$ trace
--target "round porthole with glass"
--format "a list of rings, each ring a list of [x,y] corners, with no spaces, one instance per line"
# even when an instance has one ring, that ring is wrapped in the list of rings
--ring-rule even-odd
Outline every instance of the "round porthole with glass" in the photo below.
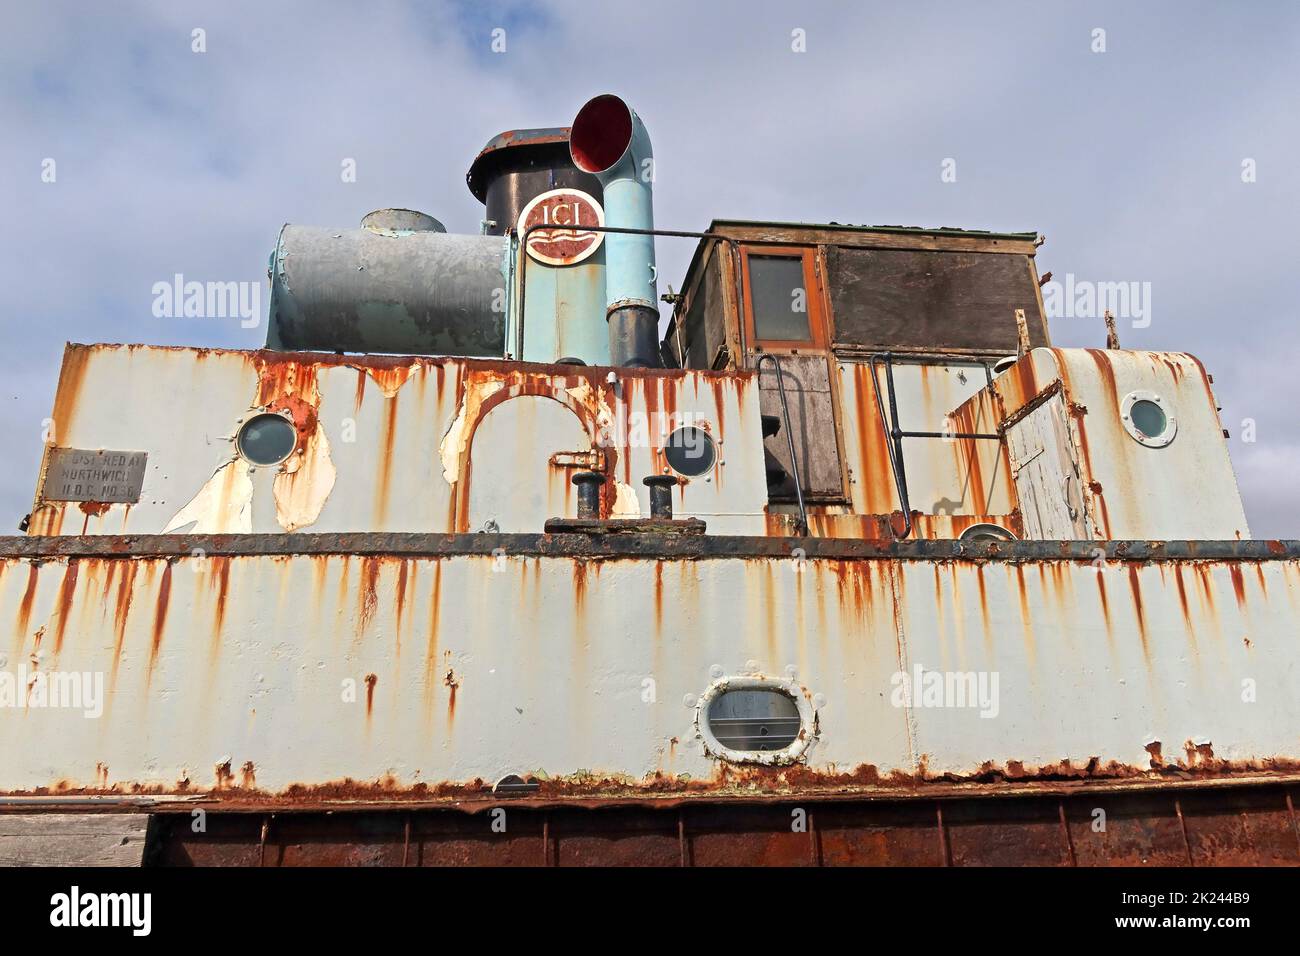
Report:
[[[253,416],[241,426],[237,436],[237,449],[240,455],[251,464],[262,466],[276,465],[287,459],[296,449],[298,438],[297,430],[292,421],[279,414],[266,413]]]
[[[717,458],[717,450],[715,441],[709,433],[703,429],[695,426],[684,426],[676,429],[669,435],[663,449],[665,458],[669,466],[679,474],[688,477],[697,477],[705,474],[712,469]]]
[[[1125,396],[1120,409],[1122,425],[1132,438],[1145,446],[1155,448],[1165,447],[1174,439],[1177,428],[1177,421],[1167,402],[1157,393],[1145,390],[1136,390]]]

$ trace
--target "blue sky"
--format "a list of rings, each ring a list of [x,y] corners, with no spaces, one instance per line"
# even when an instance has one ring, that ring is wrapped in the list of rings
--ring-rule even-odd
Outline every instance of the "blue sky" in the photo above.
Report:
[[[643,115],[656,145],[656,222],[696,230],[717,217],[1037,230],[1047,235],[1038,268],[1093,281],[1151,282],[1151,324],[1120,331],[1128,347],[1191,351],[1212,371],[1254,535],[1300,538],[1300,518],[1289,494],[1300,466],[1295,363],[1300,356],[1296,222],[1300,215],[1300,7],[1292,3],[815,3],[762,2],[550,3],[169,2],[71,3],[46,0],[9,5],[0,51],[0,200],[9,224],[0,242],[0,341],[10,369],[0,392],[0,533],[11,532],[29,508],[63,343],[69,340],[258,347],[266,330],[241,328],[238,320],[154,318],[151,288],[178,272],[201,281],[259,280],[282,222],[352,226],[369,209],[402,205],[430,212],[454,231],[476,232],[482,209],[463,184],[468,163],[492,134],[514,127],[565,125],[581,103],[597,92],[619,92]],[[1098,345],[1105,337],[1098,321],[1059,318],[1052,326],[1057,345]],[[675,285],[689,257],[689,243],[665,241],[660,246],[661,277]],[[940,163],[956,159],[957,182],[941,182]],[[341,182],[340,162],[357,162],[357,182]],[[206,53],[191,52],[193,29],[206,30]],[[56,160],[57,181],[41,182],[44,159]],[[1255,161],[1256,182],[1241,182],[1244,159]],[[793,30],[805,31],[806,52],[791,50]],[[506,52],[491,49],[496,28],[505,29]],[[1255,442],[1240,440],[1247,417],[1255,421]],[[1097,28],[1105,30],[1106,52],[1092,52]]]

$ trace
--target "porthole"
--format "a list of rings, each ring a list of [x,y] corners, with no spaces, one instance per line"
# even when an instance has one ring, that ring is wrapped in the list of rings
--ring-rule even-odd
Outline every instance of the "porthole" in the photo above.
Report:
[[[1135,428],[1150,438],[1157,438],[1165,432],[1167,425],[1167,419],[1163,411],[1157,403],[1147,400],[1140,400],[1135,402],[1130,410],[1131,419]]]
[[[747,762],[776,765],[794,762],[804,753],[816,735],[816,715],[800,688],[791,683],[761,678],[721,678],[701,697],[697,706],[697,728],[708,755],[734,762]]]
[[[697,477],[705,474],[712,469],[717,457],[716,445],[711,435],[703,429],[695,426],[684,426],[676,429],[669,435],[663,450],[666,461],[673,470],[686,477]]]
[[[1125,396],[1120,409],[1122,425],[1131,437],[1147,447],[1159,448],[1168,445],[1176,435],[1177,422],[1167,402],[1157,393],[1139,389]]]
[[[281,415],[268,413],[256,415],[244,423],[237,435],[237,450],[241,456],[253,465],[268,466],[278,464],[288,458],[296,448],[298,439],[297,431],[293,423]]]
[[[990,523],[976,523],[963,530],[958,540],[970,542],[993,541],[1012,541],[1017,540],[1015,535],[1010,531],[1002,526]]]

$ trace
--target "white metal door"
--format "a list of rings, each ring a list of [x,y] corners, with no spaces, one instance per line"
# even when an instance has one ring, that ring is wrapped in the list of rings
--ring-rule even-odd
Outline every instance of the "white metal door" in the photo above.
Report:
[[[1078,465],[1069,433],[1063,396],[1058,392],[1006,430],[1006,435],[1014,479],[1024,526],[1025,538],[1033,540],[1085,540],[1089,538]]]

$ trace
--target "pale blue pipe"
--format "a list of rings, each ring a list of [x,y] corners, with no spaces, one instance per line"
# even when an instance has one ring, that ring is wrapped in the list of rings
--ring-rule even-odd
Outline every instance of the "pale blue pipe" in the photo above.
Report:
[[[578,111],[570,136],[570,153],[577,168],[595,175],[603,186],[606,226],[620,228],[653,229],[653,152],[648,132],[637,114],[619,97],[609,94],[594,97]],[[653,235],[605,234],[606,317],[609,324],[612,362],[618,366],[659,366],[657,280]]]

